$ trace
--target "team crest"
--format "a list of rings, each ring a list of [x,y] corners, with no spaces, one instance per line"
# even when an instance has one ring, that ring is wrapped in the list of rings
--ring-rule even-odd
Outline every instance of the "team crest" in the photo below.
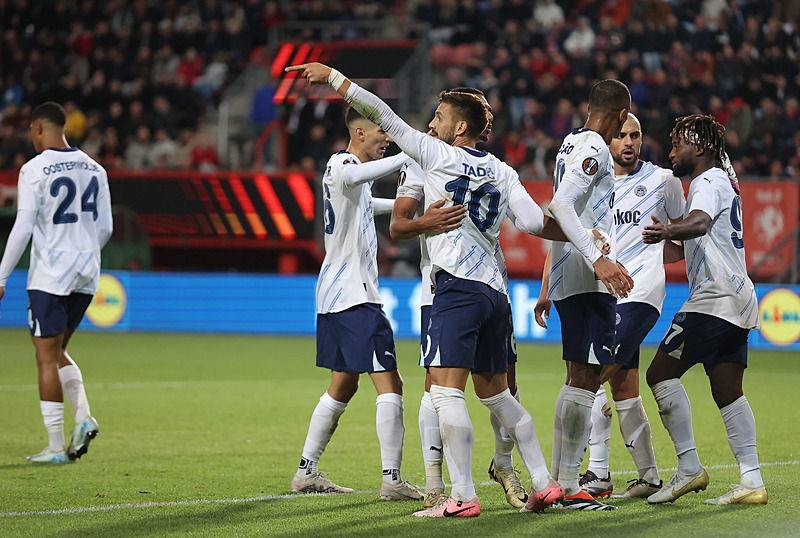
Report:
[[[635,188],[634,192],[637,197],[641,197],[645,196],[647,192],[647,189],[644,185],[640,185]]]
[[[406,178],[406,172],[401,170],[398,176],[398,180],[397,183],[398,187],[402,186],[405,182]]]
[[[582,163],[582,168],[585,173],[590,175],[594,175],[598,171],[599,167],[597,160],[591,157],[585,159]]]
[[[680,322],[684,321],[686,317],[686,313],[684,312],[678,312],[675,316],[675,320],[676,322]]]
[[[617,313],[616,316],[616,320],[615,324],[618,325],[621,323],[621,317],[619,313]]]

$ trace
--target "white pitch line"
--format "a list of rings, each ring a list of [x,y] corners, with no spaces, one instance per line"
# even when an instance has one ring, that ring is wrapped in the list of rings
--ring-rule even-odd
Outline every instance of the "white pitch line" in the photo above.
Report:
[[[75,514],[142,508],[201,505],[206,504],[228,504],[312,497],[329,494],[308,493],[310,494],[288,494],[226,499],[201,499],[181,501],[173,501],[117,504],[113,505],[86,507],[78,507],[38,511],[4,512],[0,512],[0,517],[12,517],[50,515]],[[760,466],[787,466],[800,465],[800,459],[781,462],[769,462],[761,463]],[[739,465],[723,465],[707,466],[706,469],[715,470],[722,469],[737,468]],[[636,474],[638,471],[616,471],[615,474]],[[493,481],[477,482],[476,485],[493,485]],[[354,493],[373,493],[378,490],[366,490],[364,491],[357,491]],[[669,472],[676,471],[675,467],[668,469],[659,469],[661,471]]]

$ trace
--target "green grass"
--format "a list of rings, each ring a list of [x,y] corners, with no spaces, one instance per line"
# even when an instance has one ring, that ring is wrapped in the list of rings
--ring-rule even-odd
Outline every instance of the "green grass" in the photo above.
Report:
[[[26,330],[5,330],[0,333],[0,533],[4,536],[206,535],[211,536],[274,535],[532,535],[697,535],[754,536],[798,535],[800,507],[791,480],[798,474],[798,411],[791,395],[800,381],[796,353],[751,352],[744,388],[757,418],[760,461],[771,499],[766,507],[717,507],[702,505],[702,500],[726,492],[739,476],[702,368],[696,367],[683,378],[693,406],[694,429],[701,461],[708,467],[712,482],[707,492],[691,494],[668,506],[650,506],[642,500],[619,501],[618,513],[563,513],[553,509],[537,515],[521,515],[506,504],[499,486],[488,482],[486,472],[494,446],[487,412],[468,387],[468,401],[475,430],[473,473],[484,510],[480,518],[465,520],[421,520],[409,516],[416,503],[379,503],[380,461],[374,423],[374,389],[366,376],[361,390],[351,402],[320,464],[333,480],[360,492],[343,496],[289,496],[289,483],[298,463],[311,412],[330,379],[327,371],[314,367],[314,339],[235,336],[77,333],[69,349],[83,370],[93,412],[102,430],[87,455],[73,465],[53,467],[29,464],[24,458],[47,445],[39,411],[35,360]],[[519,381],[523,404],[532,413],[547,461],[551,452],[553,404],[565,374],[558,346],[520,345]],[[424,477],[416,418],[425,372],[416,365],[417,343],[402,340],[397,346],[406,389],[406,438],[403,474],[420,484]],[[677,460],[650,393],[645,389],[644,403],[653,424],[654,446],[664,480],[669,478]],[[634,466],[614,425],[611,467],[616,488],[623,490]],[[653,350],[645,350],[645,367]]]

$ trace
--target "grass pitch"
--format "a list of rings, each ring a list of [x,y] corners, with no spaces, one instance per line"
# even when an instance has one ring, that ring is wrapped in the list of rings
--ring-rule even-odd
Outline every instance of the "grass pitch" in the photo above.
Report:
[[[39,411],[33,348],[25,330],[2,330],[0,336],[0,533],[4,536],[56,536],[183,535],[219,536],[396,535],[478,536],[491,535],[634,535],[793,536],[800,534],[800,504],[792,481],[800,467],[798,413],[792,394],[800,382],[797,353],[751,352],[744,388],[757,418],[760,461],[770,496],[768,506],[718,507],[703,505],[702,500],[724,494],[738,479],[738,469],[728,446],[724,427],[701,367],[693,368],[683,379],[693,405],[694,430],[701,462],[708,468],[712,483],[706,492],[686,495],[673,504],[650,506],[643,500],[619,500],[619,512],[567,513],[551,509],[542,514],[522,515],[506,504],[500,488],[485,474],[494,451],[488,412],[468,389],[468,402],[475,430],[473,474],[484,510],[480,518],[460,520],[422,520],[409,516],[418,503],[378,501],[381,471],[374,421],[375,392],[367,377],[342,418],[320,464],[335,482],[357,489],[355,495],[289,495],[289,482],[297,466],[311,412],[328,383],[329,373],[314,366],[314,339],[241,336],[77,333],[69,349],[83,370],[92,411],[100,423],[100,433],[85,456],[72,465],[46,466],[27,463],[24,456],[39,452],[47,443]],[[519,345],[518,377],[523,404],[532,413],[545,456],[550,459],[554,402],[565,375],[558,346]],[[405,381],[406,440],[403,476],[420,485],[425,481],[416,419],[425,371],[416,366],[417,342],[398,341],[400,368]],[[652,424],[656,456],[665,482],[677,464],[670,439],[660,423],[653,397],[645,387],[642,396]],[[612,440],[612,475],[617,491],[635,476],[633,463],[621,440],[615,418]],[[643,370],[654,353],[644,350]],[[66,432],[71,430],[69,405]]]

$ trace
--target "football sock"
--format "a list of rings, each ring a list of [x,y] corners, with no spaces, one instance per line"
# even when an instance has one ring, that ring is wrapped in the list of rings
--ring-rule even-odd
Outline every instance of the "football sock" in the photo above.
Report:
[[[48,433],[49,447],[53,452],[63,452],[65,448],[64,431],[63,427],[64,421],[64,402],[40,401],[40,408],[44,425]]]
[[[764,485],[760,470],[756,445],[756,425],[754,415],[748,401],[745,396],[741,397],[732,403],[720,409],[721,414],[727,431],[729,444],[740,468],[741,478],[741,483],[744,487],[755,489]]]
[[[639,474],[639,478],[656,485],[661,483],[656,464],[652,442],[651,426],[642,404],[641,395],[637,397],[615,402],[615,407],[618,418],[620,430],[625,444],[634,461]]]
[[[490,415],[490,420],[494,434],[495,446],[494,454],[493,458],[496,466],[503,469],[507,469],[513,467],[513,461],[512,456],[514,445],[513,439],[509,436],[507,430],[502,425],[496,414],[492,412]]]
[[[533,480],[534,489],[538,491],[545,489],[550,481],[550,477],[544,457],[537,437],[533,420],[530,413],[512,396],[507,388],[506,390],[492,397],[479,400],[492,412],[492,417],[496,419],[502,424],[517,446],[521,456]]]
[[[610,444],[612,419],[606,416],[604,412],[609,405],[605,389],[602,385],[596,395],[591,414],[591,427],[589,441],[589,459],[588,470],[592,472],[601,479],[605,479],[609,474]]]
[[[430,392],[425,391],[422,397],[418,419],[423,458],[426,475],[426,491],[436,488],[444,489],[445,485],[443,480],[442,471],[443,450],[438,417],[432,403]]]
[[[88,401],[85,390],[81,371],[75,362],[67,355],[68,358],[72,364],[58,369],[59,378],[62,386],[62,390],[73,410],[75,423],[78,424],[90,415],[90,410]]]
[[[443,444],[444,456],[447,463],[452,488],[450,497],[458,501],[469,501],[476,497],[474,485],[471,474],[472,452],[474,441],[474,431],[469,415],[463,391],[454,388],[432,385],[430,392],[432,401],[438,415]]]
[[[567,385],[562,385],[559,394],[555,403],[553,446],[551,458],[551,475],[555,480],[559,480],[559,469],[561,453],[562,437],[562,415],[564,391]]]
[[[679,379],[674,378],[657,383],[651,387],[655,399],[658,405],[659,413],[663,424],[669,433],[674,445],[678,459],[678,473],[682,476],[691,476],[699,473],[702,468],[697,452],[692,429],[692,419],[690,402],[683,386]]]
[[[403,400],[402,395],[395,393],[386,393],[377,395],[376,402],[376,429],[380,446],[383,471],[400,469],[401,465],[405,430],[403,418]]]
[[[578,480],[580,468],[587,446],[591,429],[591,412],[595,397],[595,393],[587,390],[569,386],[565,386],[563,390],[562,429],[561,455],[559,469],[559,482],[563,488],[565,495],[573,495],[580,491]]]
[[[314,463],[313,472],[307,468],[301,466],[298,470],[298,474],[315,474],[316,466],[338,424],[338,420],[346,408],[347,403],[336,401],[326,391],[321,397],[312,415],[302,454],[303,458]]]
[[[513,450],[513,442],[510,436],[506,430],[500,425],[499,433],[501,437],[505,443],[512,443],[512,447],[508,450],[510,455]],[[517,402],[521,402],[520,398],[519,387],[517,386],[515,390],[517,391],[511,394]],[[510,386],[509,389],[510,392]]]

